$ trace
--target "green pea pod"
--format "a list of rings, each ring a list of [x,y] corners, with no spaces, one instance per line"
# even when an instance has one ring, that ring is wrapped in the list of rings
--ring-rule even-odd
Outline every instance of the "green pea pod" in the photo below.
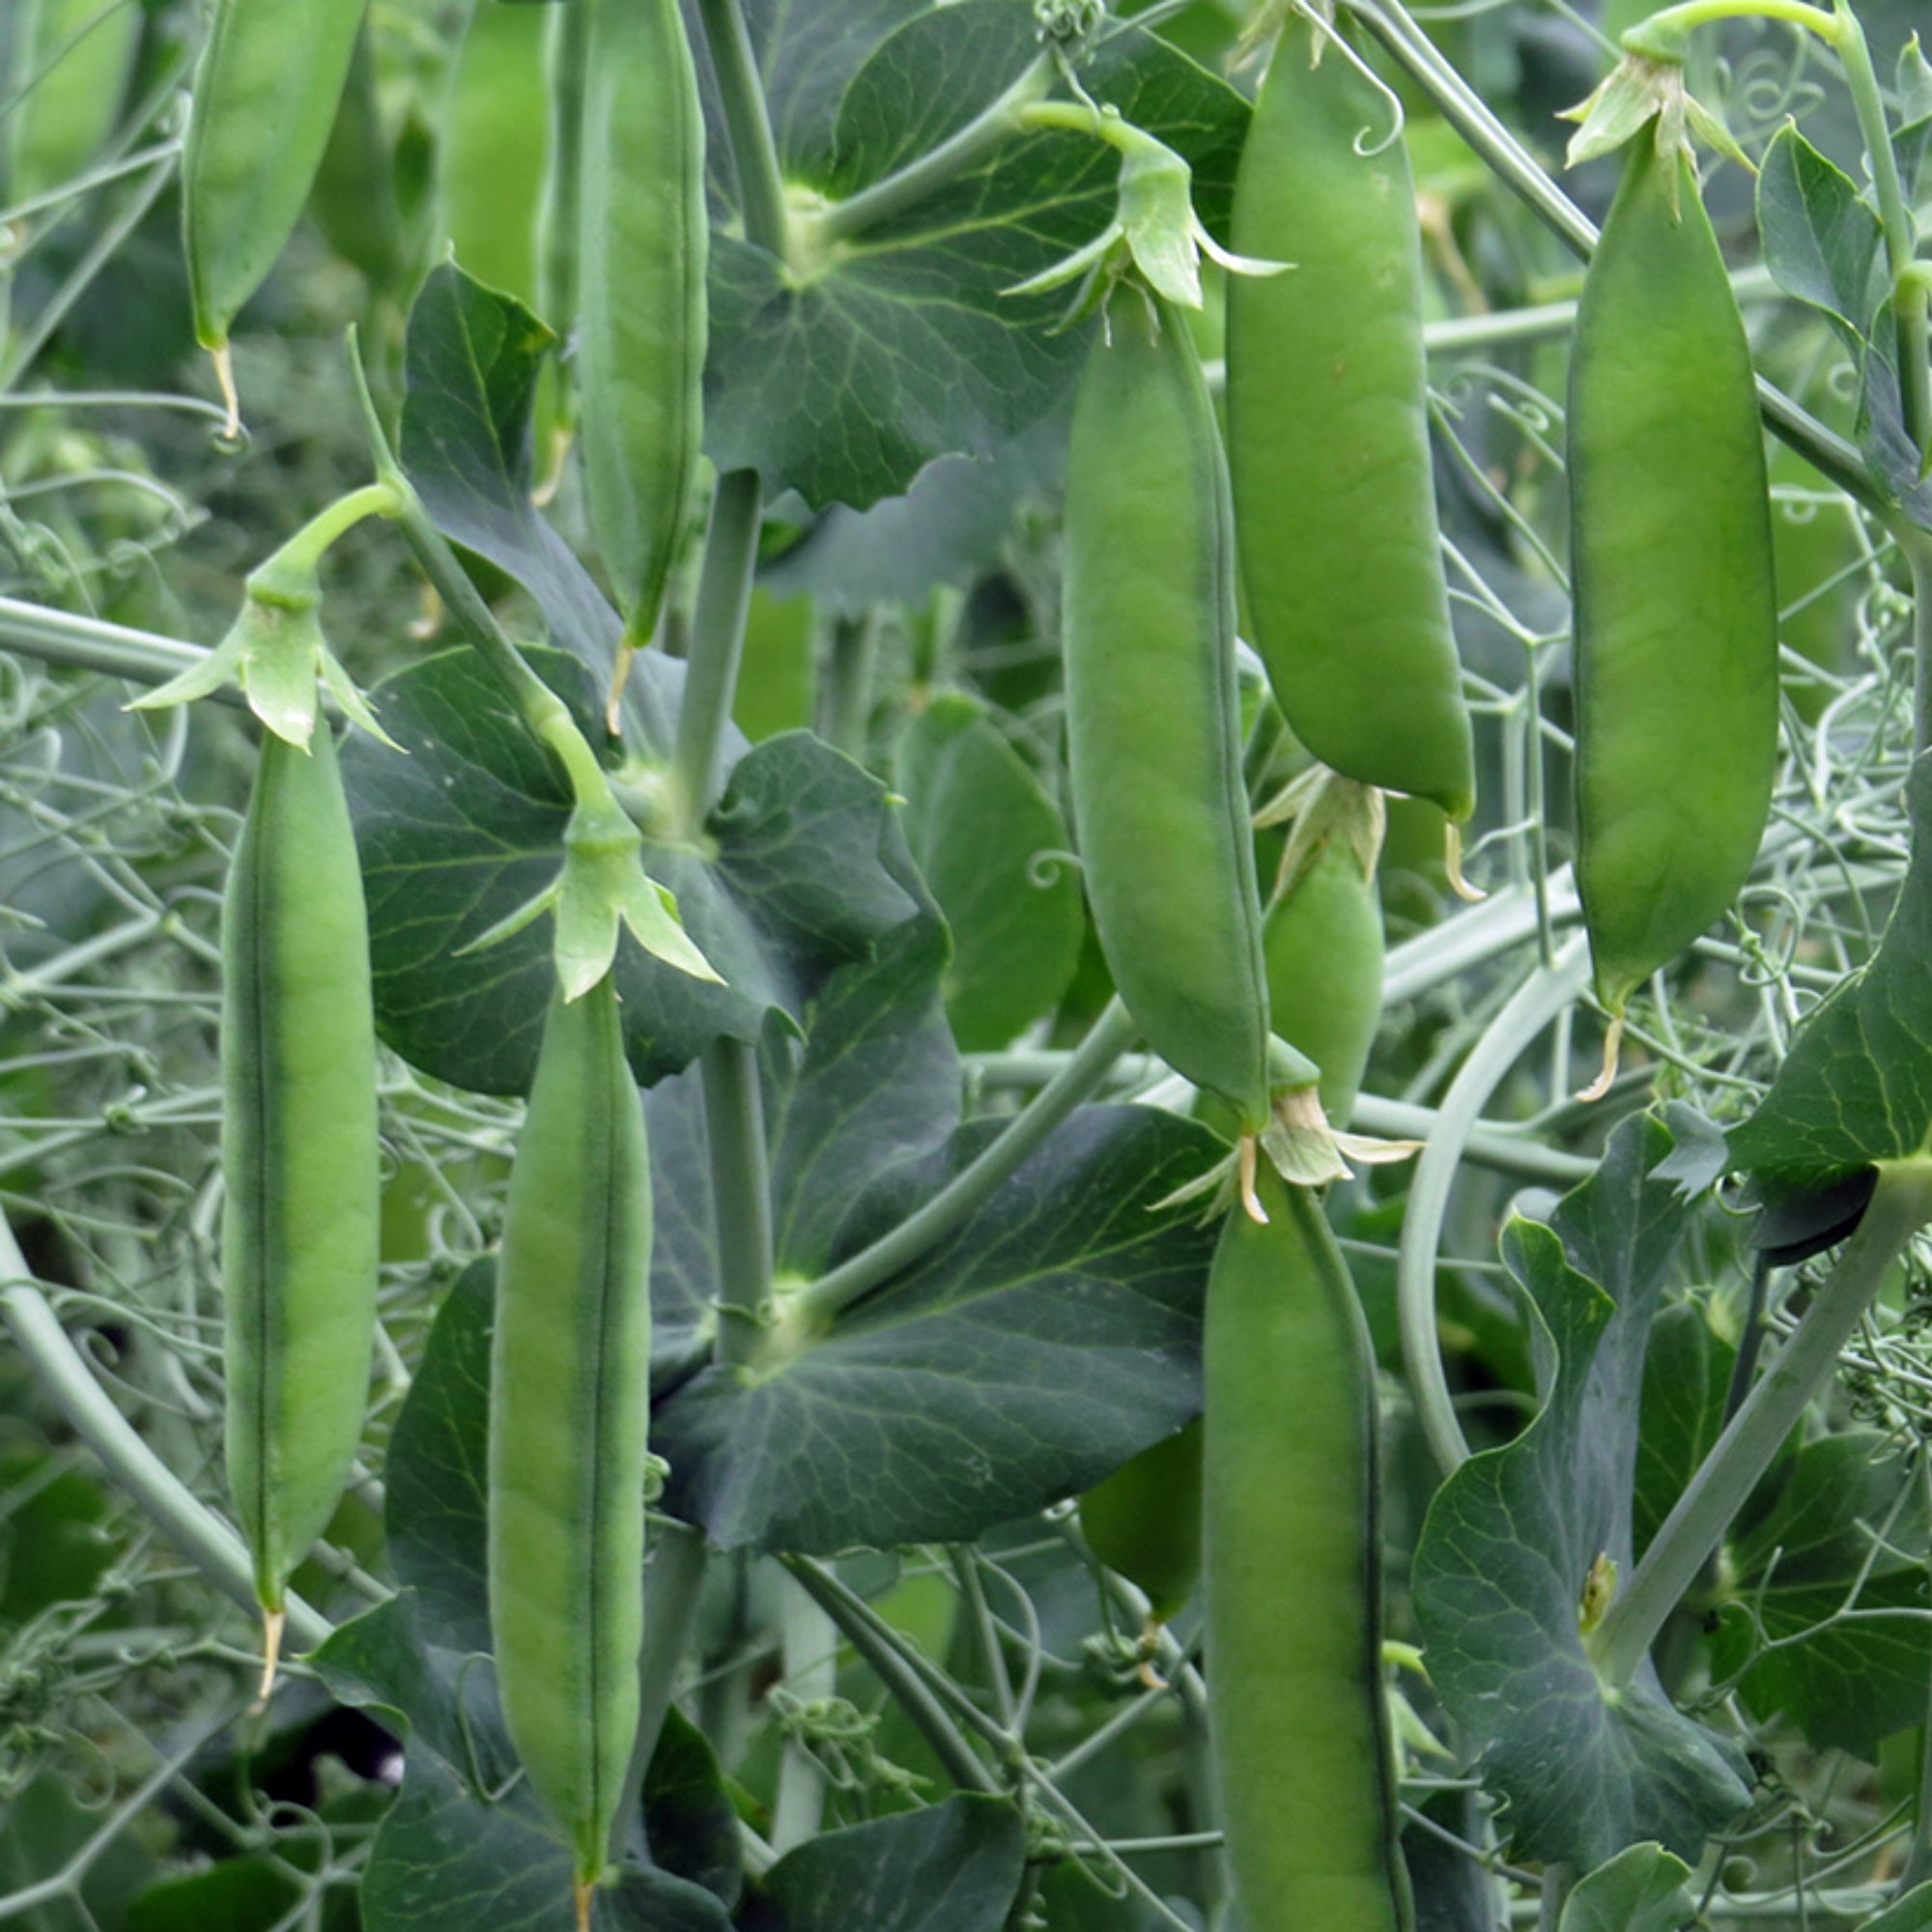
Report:
[[[361,1432],[368,1388],[381,1236],[376,1057],[365,907],[355,846],[331,735],[321,728],[306,751],[268,733],[229,879],[223,918],[224,996],[221,1039],[225,1200],[222,1251],[227,1369],[226,1457],[230,1488],[251,1556],[268,1635],[263,1695],[271,1688],[288,1577],[335,1512]]]
[[[1156,1625],[1171,1620],[1188,1603],[1201,1570],[1202,1426],[1199,1418],[1130,1459],[1080,1498],[1080,1523],[1090,1548],[1102,1563],[1136,1585],[1149,1600],[1149,1619]]]
[[[1264,940],[1271,1011],[1278,1031],[1321,1069],[1319,1091],[1324,1115],[1333,1125],[1345,1126],[1352,1112],[1380,1018],[1384,947],[1381,908],[1372,870],[1366,869],[1358,851],[1343,837],[1321,838],[1280,891],[1266,912]]]
[[[507,1727],[532,1787],[571,1844],[580,1924],[586,1921],[639,1726],[647,1445],[652,1208],[643,1111],[624,1052],[614,983],[608,974],[576,1002],[554,997],[510,1181],[493,1335],[488,1486],[488,1586],[498,1683]]]
[[[232,415],[236,408],[225,357],[229,329],[236,313],[264,282],[300,215],[327,147],[353,57],[366,0],[217,0],[194,78],[192,106],[183,154],[183,197],[185,250],[197,340],[216,356]]]
[[[1420,244],[1414,189],[1390,98],[1364,76],[1335,33],[1292,14],[1264,80],[1236,176],[1233,242],[1237,252],[1293,265],[1281,275],[1230,277],[1227,326],[1229,460],[1251,636],[1293,731],[1320,760],[1353,780],[1436,801],[1454,822],[1472,812],[1475,790],[1472,745],[1438,545],[1428,433]]]
[[[1353,1289],[1317,1197],[1264,1171],[1259,1179],[1265,1226],[1237,1211],[1226,1220],[1209,1277],[1205,1321],[1206,1432],[1204,1448],[1207,1655],[1211,1729],[1234,1887],[1248,1932],[1393,1932],[1411,1923],[1407,1881],[1399,1849],[1394,1765],[1381,1675],[1377,1415],[1372,1349]]]
[[[1242,781],[1236,664],[1232,528],[1225,466],[1210,400],[1182,317],[1126,285],[1116,295],[1079,383],[1067,462],[1063,624],[1069,771],[1085,881],[1103,953],[1120,993],[1155,1052],[1184,1076],[1231,1102],[1244,1133],[1257,1133],[1269,1118],[1268,1013],[1248,802]]]
[[[1632,990],[1710,926],[1737,895],[1752,865],[1769,812],[1777,753],[1776,597],[1766,469],[1750,356],[1737,304],[1687,156],[1661,156],[1647,133],[1635,145],[1584,283],[1572,355],[1568,420],[1576,650],[1577,879],[1600,999],[1619,1016]]]
[[[625,618],[627,644],[647,644],[684,532],[699,449],[707,320],[705,283],[708,232],[703,191],[704,130],[694,65],[676,0],[572,0],[591,7],[581,172],[578,320],[582,432],[592,526]]]

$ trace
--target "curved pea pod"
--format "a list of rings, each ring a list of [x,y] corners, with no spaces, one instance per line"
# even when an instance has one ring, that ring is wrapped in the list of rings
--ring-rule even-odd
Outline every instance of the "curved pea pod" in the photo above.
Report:
[[[708,231],[703,192],[704,130],[695,70],[676,0],[572,0],[591,9],[585,54],[584,121],[578,187],[581,228],[577,257],[580,409],[591,524],[625,619],[626,643],[647,644],[684,531],[698,459],[707,323],[705,281]]]
[[[335,1511],[361,1434],[369,1381],[380,1246],[380,1162],[376,1057],[366,918],[355,847],[332,739],[325,726],[304,750],[268,733],[228,882],[223,915],[222,1144],[225,1194],[222,1247],[227,1390],[225,1432],[228,1480],[252,1562],[268,1637],[263,1694],[271,1687],[288,1578]]]
[[[613,981],[608,974],[576,1002],[554,996],[509,1187],[493,1333],[488,1480],[488,1593],[499,1688],[508,1731],[535,1793],[571,1845],[580,1922],[585,1922],[638,1730],[647,1446],[652,1209],[643,1112],[624,1053]]]
[[[1081,1496],[1079,1520],[1090,1548],[1104,1565],[1136,1585],[1148,1599],[1150,1622],[1163,1624],[1179,1612],[1193,1592],[1201,1568],[1202,1425],[1199,1418],[1136,1455]]]
[[[1226,1220],[1208,1284],[1204,1337],[1206,1400],[1204,1458],[1206,1646],[1211,1731],[1234,1889],[1249,1932],[1396,1932],[1411,1923],[1406,1873],[1400,1857],[1394,1763],[1381,1676],[1377,1415],[1372,1350],[1353,1289],[1317,1197],[1264,1171],[1259,1179],[1266,1225],[1236,1211]]]
[[[1385,943],[1373,858],[1365,865],[1362,849],[1340,831],[1320,837],[1296,857],[1265,913],[1264,942],[1271,1012],[1277,1032],[1321,1068],[1318,1093],[1329,1123],[1344,1127],[1351,1115],[1380,1019]]]
[[[1421,305],[1422,265],[1414,188],[1388,98],[1364,77],[1329,31],[1292,14],[1264,76],[1238,167],[1232,241],[1237,252],[1292,265],[1281,275],[1230,278],[1227,328],[1229,454],[1242,579],[1252,638],[1293,731],[1321,762],[1361,782],[1435,800],[1454,822],[1468,817],[1476,796],[1471,738],[1439,550],[1429,443]]]
[[[215,355],[233,414],[235,405],[225,348],[232,319],[265,280],[299,217],[324,156],[354,54],[365,0],[217,0],[197,67],[182,165],[185,242],[196,339]]]
[[[1687,156],[1661,156],[1647,134],[1637,142],[1584,282],[1572,355],[1567,427],[1576,637],[1577,879],[1600,998],[1614,1017],[1634,988],[1714,923],[1746,882],[1768,816],[1777,754],[1776,600],[1766,468],[1749,354],[1734,296]]]
[[[1117,987],[1153,1050],[1185,1077],[1230,1101],[1248,1134],[1269,1119],[1267,1000],[1248,802],[1242,781],[1236,664],[1232,530],[1224,459],[1207,388],[1183,320],[1128,285],[1118,292],[1078,384],[1067,467],[1063,622],[1069,772],[1085,882],[1103,953]]]

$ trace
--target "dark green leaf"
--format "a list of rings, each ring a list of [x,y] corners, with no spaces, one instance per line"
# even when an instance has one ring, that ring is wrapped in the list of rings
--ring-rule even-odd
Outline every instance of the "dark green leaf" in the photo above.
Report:
[[[736,1812],[709,1741],[673,1706],[668,1713],[650,1762],[642,1792],[644,1833],[654,1862],[666,1872],[705,1888],[728,1909],[736,1905],[744,1885],[742,1840]]]
[[[392,1434],[385,1468],[385,1523],[391,1562],[399,1581],[417,1595],[421,1621],[440,1644],[459,1653],[491,1650],[487,1605],[484,1506],[494,1262],[482,1259],[464,1270],[442,1303]]]
[[[425,1071],[478,1092],[512,1093],[528,1086],[553,974],[550,916],[472,954],[461,951],[544,889],[558,873],[572,797],[564,781],[473,653],[456,650],[409,668],[379,687],[386,725],[412,754],[402,758],[363,738],[346,746],[343,760],[368,892],[377,1017],[385,1041]],[[894,822],[884,788],[861,768],[801,732],[765,741],[737,764],[708,825],[708,850],[644,841],[644,868],[676,895],[684,923],[728,983],[703,984],[623,942],[616,965],[628,1047],[639,1077],[647,1084],[680,1068],[721,1036],[755,1042],[771,1009],[797,1012],[817,979],[911,915],[915,902],[882,858]],[[559,652],[531,650],[531,661],[569,700],[582,727],[598,743],[597,693],[585,669]]]
[[[958,1046],[968,1052],[1003,1048],[1033,1019],[1057,1005],[1074,975],[1084,924],[1081,890],[1069,860],[1070,837],[1060,810],[977,700],[946,693],[912,722],[898,747],[897,782],[908,801],[906,827],[911,852],[954,933],[954,955],[944,985],[948,1011]]]
[[[1148,1206],[1207,1168],[1221,1145],[1197,1125],[1151,1109],[1083,1107],[960,1229],[881,1291],[853,1307],[822,1339],[798,1338],[788,1354],[745,1376],[707,1368],[660,1408],[653,1440],[673,1465],[667,1501],[718,1544],[825,1553],[853,1546],[963,1539],[1084,1487],[1197,1412],[1199,1315],[1212,1235],[1178,1213],[1149,1214]],[[965,1128],[942,1156],[889,1177],[861,1202],[839,1238],[846,1251],[882,1233],[939,1188],[987,1140],[995,1122]]]
[[[1655,1843],[1634,1844],[1581,1879],[1564,1904],[1557,1932],[1678,1932],[1694,1915],[1696,1907],[1685,1886],[1690,1870],[1684,1861]]]
[[[1918,1887],[1885,1910],[1864,1922],[1861,1932],[1927,1932],[1932,1926],[1932,1882]]]
[[[1928,155],[1932,155],[1932,72],[1916,35],[1902,44],[1896,65],[1894,83],[1899,99],[1899,115],[1891,139],[1906,196],[1917,202],[1925,188],[1924,172]]]
[[[742,1932],[1000,1932],[1018,1889],[1024,1866],[1024,1834],[1017,1809],[1006,1801],[962,1795],[923,1810],[824,1834],[789,1853],[773,1867],[741,1916]]]
[[[1118,155],[1092,135],[1055,131],[1009,138],[925,196],[821,258],[783,265],[754,245],[721,236],[712,248],[706,447],[722,470],[752,466],[817,507],[836,502],[861,507],[907,491],[925,465],[946,456],[989,456],[1054,409],[1084,353],[1085,330],[1055,335],[1065,293],[1011,298],[1002,294],[1094,239],[1114,215]],[[1007,0],[964,0],[941,10],[877,6],[848,29],[840,8],[837,49],[808,11],[768,2],[752,11],[763,25],[775,124],[785,171],[839,197],[875,180],[990,105],[1039,54],[1030,10]],[[1094,96],[1179,151],[1194,167],[1198,205],[1210,228],[1222,227],[1248,109],[1239,95],[1153,36],[1132,29],[1114,35],[1081,78]]]
[[[1932,1137],[1932,978],[1924,969],[1932,951],[1932,763],[1922,757],[1915,767],[1907,789],[1913,826],[1912,863],[1899,900],[1871,963],[1844,981],[1804,1021],[1763,1104],[1728,1136],[1734,1166],[1776,1185],[1811,1187],[1875,1161],[1900,1159],[1925,1151]]]
[[[1647,1333],[1688,1205],[1652,1172],[1671,1147],[1662,1123],[1644,1119],[1619,1128],[1597,1174],[1563,1201],[1549,1228],[1516,1217],[1504,1232],[1504,1262],[1527,1293],[1552,1363],[1542,1412],[1511,1445],[1471,1458],[1443,1484],[1429,1512],[1416,1556],[1413,1593],[1432,1675],[1444,1703],[1474,1749],[1484,1785],[1503,1801],[1501,1822],[1521,1857],[1593,1867],[1630,1845],[1652,1837],[1689,1859],[1745,1805],[1748,1789],[1737,1748],[1674,1711],[1648,1671],[1611,1695],[1592,1668],[1578,1626],[1586,1584],[1601,1558],[1628,1569],[1639,1381]]]
[[[1757,183],[1758,216],[1768,269],[1784,292],[1828,315],[1855,353],[1861,348],[1886,292],[1882,233],[1877,215],[1860,196],[1853,182],[1788,123],[1775,136],[1764,156]]]
[[[243,1928],[275,1924],[298,1914],[304,1890],[283,1862],[259,1856],[225,1859],[202,1870],[151,1885],[129,1899],[125,1923],[126,1932],[241,1932]],[[277,1847],[283,1860],[295,1847]]]
[[[517,1798],[489,1804],[476,1799],[434,1752],[412,1751],[401,1791],[379,1830],[360,1889],[365,1932],[573,1932],[572,1854],[525,1813]],[[729,1932],[725,1909],[709,1891],[668,1873],[626,1864],[617,1880],[599,1888],[595,1922],[614,1932]]]
[[[1674,1303],[1660,1312],[1652,1328],[1644,1368],[1633,1514],[1633,1553],[1640,1556],[1720,1433],[1737,1350],[1713,1331],[1702,1301]]]

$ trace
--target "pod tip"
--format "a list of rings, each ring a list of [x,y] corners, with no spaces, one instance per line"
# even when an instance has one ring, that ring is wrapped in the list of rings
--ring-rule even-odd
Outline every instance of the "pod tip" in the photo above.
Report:
[[[1487,893],[1469,883],[1463,871],[1463,840],[1460,824],[1448,819],[1445,823],[1445,865],[1449,886],[1456,896],[1467,902],[1477,903],[1487,899]]]
[[[577,1932],[590,1932],[592,1909],[596,1888],[596,1879],[574,1878],[573,1883],[573,1894]]]
[[[273,1691],[286,1625],[286,1614],[284,1609],[265,1607],[263,1613],[263,1665],[254,1707],[258,1711],[266,1708]]]
[[[1605,1038],[1602,1067],[1596,1079],[1574,1096],[1579,1101],[1589,1103],[1602,1098],[1609,1090],[1618,1072],[1621,1043],[1626,1024],[1624,1015],[1619,1013],[1612,1018]]]
[[[231,447],[239,446],[243,439],[239,395],[234,375],[231,346],[226,339],[210,348],[210,353],[226,413],[220,436],[222,442]]]

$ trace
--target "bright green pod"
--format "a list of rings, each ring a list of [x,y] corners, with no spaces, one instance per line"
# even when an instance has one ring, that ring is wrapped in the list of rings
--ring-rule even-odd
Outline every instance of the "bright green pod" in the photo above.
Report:
[[[185,241],[196,336],[204,348],[221,355],[235,315],[265,280],[299,218],[328,141],[364,13],[364,0],[217,0],[196,71],[182,165]]]
[[[1236,176],[1232,246],[1240,254],[1293,265],[1278,274],[1230,277],[1227,323],[1229,456],[1249,630],[1292,730],[1321,762],[1361,782],[1435,800],[1454,822],[1468,818],[1476,796],[1472,744],[1439,550],[1428,432],[1420,242],[1414,188],[1390,99],[1366,78],[1333,35],[1297,12],[1289,16],[1262,86]]]
[[[581,1923],[602,1867],[639,1724],[647,1449],[652,1208],[643,1111],[626,1058],[613,981],[608,974],[576,1002],[554,998],[510,1179],[493,1331],[488,1479],[488,1590],[499,1691],[509,1734],[533,1789],[571,1845]]]
[[[648,643],[689,513],[701,437],[701,383],[708,335],[705,286],[708,230],[703,189],[704,133],[696,72],[676,0],[570,0],[590,8],[579,198],[582,227],[577,258],[580,410],[591,525],[625,619],[626,642]]]
[[[1133,1457],[1080,1497],[1080,1525],[1091,1550],[1104,1565],[1136,1585],[1148,1599],[1151,1623],[1170,1621],[1185,1605],[1198,1580],[1201,1565],[1202,1423],[1198,1418]]]
[[[1204,1449],[1206,1649],[1211,1732],[1234,1889],[1247,1932],[1397,1932],[1411,1922],[1407,1879],[1399,1849],[1395,1769],[1381,1675],[1377,1412],[1373,1351],[1350,1279],[1315,1194],[1280,1181],[1264,1163],[1258,1192],[1270,1220],[1262,1226],[1237,1210],[1227,1218],[1209,1276],[1205,1318],[1206,1428]]]
[[[1085,884],[1104,956],[1119,992],[1154,1051],[1184,1076],[1234,1105],[1242,1132],[1256,1132],[1268,1121],[1268,1014],[1249,808],[1242,776],[1235,643],[1234,557],[1225,464],[1209,396],[1183,318],[1128,285],[1116,292],[1078,385],[1068,454],[1065,525],[1063,631],[1069,774]]]
[[[1271,1011],[1277,1032],[1321,1067],[1319,1091],[1324,1115],[1334,1127],[1348,1125],[1379,1024],[1385,946],[1380,904],[1374,878],[1346,838],[1323,838],[1266,910],[1264,940]]]
[[[1768,817],[1777,757],[1777,609],[1766,467],[1750,355],[1735,298],[1687,156],[1659,156],[1648,131],[1637,140],[1583,285],[1572,355],[1567,426],[1576,659],[1577,879],[1600,999],[1619,1015],[1632,990],[1717,922],[1747,880]]]
[[[271,1679],[288,1577],[335,1513],[361,1433],[368,1389],[380,1247],[380,1163],[376,1057],[366,918],[360,868],[332,738],[323,725],[306,752],[268,733],[229,878],[223,915],[222,1148],[225,1192],[222,1248],[227,1391],[225,1429],[228,1479],[268,1626],[268,1685]]]

